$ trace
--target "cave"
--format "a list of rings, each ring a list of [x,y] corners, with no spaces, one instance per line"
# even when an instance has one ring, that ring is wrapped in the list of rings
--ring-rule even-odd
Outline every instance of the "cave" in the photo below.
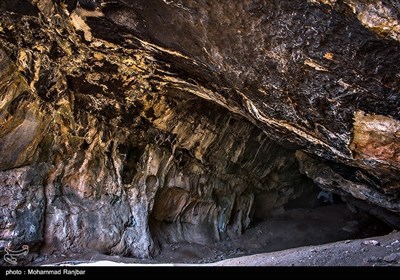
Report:
[[[400,2],[380,0],[245,0],[241,1],[143,0],[1,0],[0,8],[0,266],[36,265],[95,260],[117,260],[121,262],[213,264],[247,256],[253,261],[232,261],[229,265],[395,265],[400,263],[400,195]],[[332,252],[332,257],[303,258],[270,262],[255,254],[291,254],[296,252]],[[341,258],[341,247],[350,257]]]

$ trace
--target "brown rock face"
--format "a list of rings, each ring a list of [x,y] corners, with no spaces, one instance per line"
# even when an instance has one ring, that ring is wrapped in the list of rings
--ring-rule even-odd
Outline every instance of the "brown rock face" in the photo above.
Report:
[[[354,125],[352,142],[350,146],[356,158],[367,159],[386,162],[396,167],[399,167],[400,151],[400,141],[398,140],[400,136],[400,121],[387,117],[379,115],[366,115],[362,112],[355,112]]]
[[[314,183],[323,188],[370,203],[395,215],[399,214],[400,128],[400,88],[399,3],[395,1],[190,1],[134,0],[98,1],[1,0],[0,8],[0,253],[8,246],[15,248],[28,244],[32,250],[46,253],[77,252],[89,249],[106,253],[145,257],[157,254],[159,242],[187,241],[204,244],[242,233],[253,217],[266,218],[282,211],[284,205]]]

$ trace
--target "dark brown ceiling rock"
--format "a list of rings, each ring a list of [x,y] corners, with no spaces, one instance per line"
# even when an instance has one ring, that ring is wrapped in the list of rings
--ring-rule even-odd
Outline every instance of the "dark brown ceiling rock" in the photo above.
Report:
[[[340,162],[366,170],[382,180],[382,186],[399,187],[399,96],[400,80],[399,13],[399,1],[241,1],[233,3],[229,1],[211,1],[206,4],[197,1],[125,0],[115,4],[107,4],[103,10],[104,17],[89,18],[88,24],[96,36],[110,40],[121,40],[105,30],[110,26],[109,22],[144,40],[149,41],[162,48],[160,55],[164,61],[170,62],[189,83],[202,86],[208,90],[192,90],[193,94],[217,103],[236,113],[243,115],[262,129],[274,140],[289,147],[298,148],[326,159]],[[372,128],[374,136],[368,138],[361,135],[371,133]],[[362,125],[361,115],[370,124]]]

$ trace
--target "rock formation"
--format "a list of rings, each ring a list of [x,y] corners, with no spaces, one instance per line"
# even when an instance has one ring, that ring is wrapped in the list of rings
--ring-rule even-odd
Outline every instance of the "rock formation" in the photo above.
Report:
[[[31,250],[47,254],[88,250],[145,258],[157,254],[160,242],[186,241],[204,244],[241,234],[253,217],[264,218],[282,212],[284,205],[314,184],[365,205],[372,205],[392,215],[400,212],[399,194],[400,180],[400,5],[398,1],[352,0],[279,0],[225,1],[99,0],[95,1],[45,0],[1,0],[0,5],[0,249],[28,244]]]

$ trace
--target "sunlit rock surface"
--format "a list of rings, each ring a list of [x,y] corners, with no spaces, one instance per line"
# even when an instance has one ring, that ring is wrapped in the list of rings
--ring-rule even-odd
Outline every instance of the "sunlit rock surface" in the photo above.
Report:
[[[147,257],[157,254],[160,242],[186,241],[204,244],[242,233],[253,218],[267,218],[283,211],[283,205],[314,183],[325,189],[372,204],[393,213],[399,213],[400,161],[400,88],[399,1],[257,1],[220,1],[102,0],[95,8],[80,1],[20,0],[2,0],[0,4],[0,184],[1,193],[0,249],[28,244],[35,250],[48,254],[92,249],[105,253]]]

